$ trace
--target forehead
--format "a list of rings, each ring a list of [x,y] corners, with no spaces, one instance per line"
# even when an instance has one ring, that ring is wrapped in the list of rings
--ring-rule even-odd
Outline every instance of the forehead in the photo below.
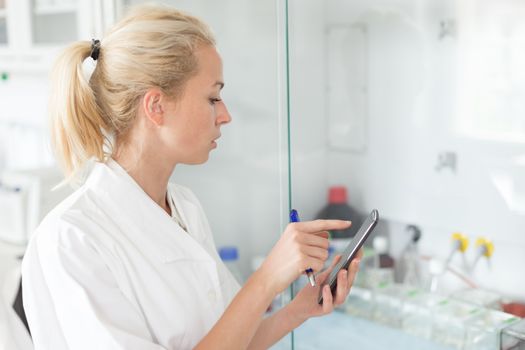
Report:
[[[222,81],[222,62],[221,58],[214,46],[202,46],[196,50],[195,54],[197,58],[198,64],[198,70],[196,78],[200,78],[203,80],[208,79],[213,80],[213,84],[218,80]]]

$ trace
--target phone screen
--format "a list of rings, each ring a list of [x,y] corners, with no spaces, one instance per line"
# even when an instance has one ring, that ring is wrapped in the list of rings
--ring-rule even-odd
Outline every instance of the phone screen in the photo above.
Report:
[[[375,227],[379,219],[378,211],[374,208],[346,248],[342,255],[341,259],[331,272],[325,284],[329,284],[333,296],[337,286],[337,274],[342,269],[348,269],[349,265],[372,231]],[[323,300],[322,293],[322,289],[321,287],[318,303],[322,304]]]

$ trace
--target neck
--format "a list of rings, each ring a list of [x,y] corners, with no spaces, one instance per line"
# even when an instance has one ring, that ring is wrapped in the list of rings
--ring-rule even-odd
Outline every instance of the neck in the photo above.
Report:
[[[175,165],[171,165],[161,159],[157,158],[153,155],[147,155],[142,152],[131,152],[131,150],[122,149],[113,155],[113,159],[130,175],[149,197],[169,214],[171,213],[166,197],[167,191],[167,185]]]

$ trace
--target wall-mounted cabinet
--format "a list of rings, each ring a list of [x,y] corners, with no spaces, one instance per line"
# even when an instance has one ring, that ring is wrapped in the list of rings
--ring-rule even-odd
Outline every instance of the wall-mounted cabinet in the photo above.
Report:
[[[51,45],[65,43],[75,40],[79,37],[78,33],[83,29],[79,28],[78,13],[79,1],[73,0],[62,0],[58,1],[42,0],[34,0],[30,9],[31,23],[31,38],[32,44],[36,46],[43,45]],[[60,23],[60,25],[55,24]]]
[[[89,40],[94,37],[100,36],[109,25],[115,21],[115,15],[116,1],[90,0],[5,0],[0,2],[0,71],[45,71],[49,70],[58,51],[66,45],[76,40]]]

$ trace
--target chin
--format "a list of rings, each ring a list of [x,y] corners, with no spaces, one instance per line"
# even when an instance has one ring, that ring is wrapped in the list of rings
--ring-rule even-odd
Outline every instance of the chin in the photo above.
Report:
[[[198,165],[206,163],[209,159],[209,154],[205,154],[207,155],[201,157],[197,157],[186,162],[186,164],[191,165]]]

